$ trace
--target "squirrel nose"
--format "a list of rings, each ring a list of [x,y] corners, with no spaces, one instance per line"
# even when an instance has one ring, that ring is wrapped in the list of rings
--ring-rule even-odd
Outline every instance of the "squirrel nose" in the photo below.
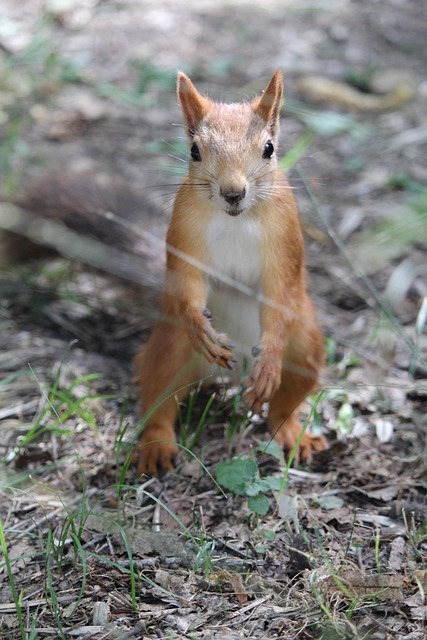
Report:
[[[227,189],[221,189],[221,195],[229,205],[236,205],[242,200],[243,200],[246,194],[246,188],[244,187],[241,189],[235,189],[231,188]]]

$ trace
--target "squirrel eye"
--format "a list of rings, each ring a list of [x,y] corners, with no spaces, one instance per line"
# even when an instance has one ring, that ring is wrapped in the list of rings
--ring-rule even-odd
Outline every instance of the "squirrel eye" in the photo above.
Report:
[[[191,158],[195,161],[201,161],[201,154],[197,144],[195,143],[193,143],[191,147]]]
[[[274,152],[274,147],[271,141],[267,141],[264,148],[263,154],[262,158],[267,159],[271,158]]]

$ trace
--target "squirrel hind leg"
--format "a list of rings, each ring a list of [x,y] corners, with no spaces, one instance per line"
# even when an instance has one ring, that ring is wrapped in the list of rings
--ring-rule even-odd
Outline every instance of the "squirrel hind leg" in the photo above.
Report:
[[[138,381],[140,389],[140,404],[141,416],[146,422],[144,429],[134,450],[133,461],[137,468],[138,475],[145,474],[159,476],[172,469],[179,451],[175,438],[175,424],[179,403],[185,399],[192,387],[192,383],[197,383],[198,368],[200,357],[195,352],[186,334],[182,329],[164,321],[158,325],[136,358],[137,373],[135,377]]]
[[[179,449],[175,442],[175,436],[173,426],[168,425],[156,424],[147,425],[138,443],[134,448],[133,453],[133,462],[136,466],[137,476],[143,475],[160,477],[167,472],[173,470]]]
[[[287,454],[291,453],[297,443],[303,428],[298,419],[298,410],[308,395],[315,390],[318,385],[318,377],[324,363],[324,355],[323,336],[314,324],[308,331],[302,331],[303,325],[300,325],[291,335],[285,352],[281,383],[279,388],[270,401],[269,405],[268,426],[275,440]],[[322,436],[314,436],[306,430],[302,436],[295,457],[296,461],[310,462],[313,453],[327,448],[327,440]]]
[[[283,450],[288,457],[291,454],[297,443],[303,428],[296,415],[293,413],[287,416],[269,416],[268,425],[271,432],[275,440]],[[324,450],[328,447],[327,442],[324,436],[315,436],[310,433],[305,431],[301,437],[294,459],[298,462],[303,462],[310,463],[315,452]]]

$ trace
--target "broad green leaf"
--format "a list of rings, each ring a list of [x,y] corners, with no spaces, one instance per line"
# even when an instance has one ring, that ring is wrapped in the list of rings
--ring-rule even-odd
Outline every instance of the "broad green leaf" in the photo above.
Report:
[[[270,507],[269,501],[267,497],[261,494],[253,496],[248,499],[248,506],[250,510],[259,515],[266,515]]]
[[[248,483],[253,483],[257,477],[258,471],[256,463],[250,458],[236,457],[231,460],[221,462],[217,465],[216,476],[218,481],[222,486],[239,495],[245,495]]]
[[[260,493],[265,492],[270,490],[270,486],[268,482],[263,479],[259,478],[254,481],[247,484],[245,490],[245,494],[249,496],[254,496]]]

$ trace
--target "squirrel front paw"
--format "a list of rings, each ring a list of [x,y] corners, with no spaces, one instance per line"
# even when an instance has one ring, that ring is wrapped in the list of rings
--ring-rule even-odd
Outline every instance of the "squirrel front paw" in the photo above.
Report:
[[[226,335],[222,333],[217,333],[213,328],[209,322],[211,315],[208,310],[203,310],[201,322],[193,323],[189,326],[189,333],[191,341],[195,350],[201,352],[209,362],[231,370],[236,363],[233,352],[233,345],[228,344],[228,339]]]
[[[262,353],[260,347],[255,347],[253,351],[257,355],[262,354],[260,358],[255,364],[252,374],[243,380],[242,384],[244,389],[243,396],[243,400],[248,407],[256,412],[260,411],[264,403],[268,402],[280,386],[281,378],[281,359],[269,356],[264,350]]]

